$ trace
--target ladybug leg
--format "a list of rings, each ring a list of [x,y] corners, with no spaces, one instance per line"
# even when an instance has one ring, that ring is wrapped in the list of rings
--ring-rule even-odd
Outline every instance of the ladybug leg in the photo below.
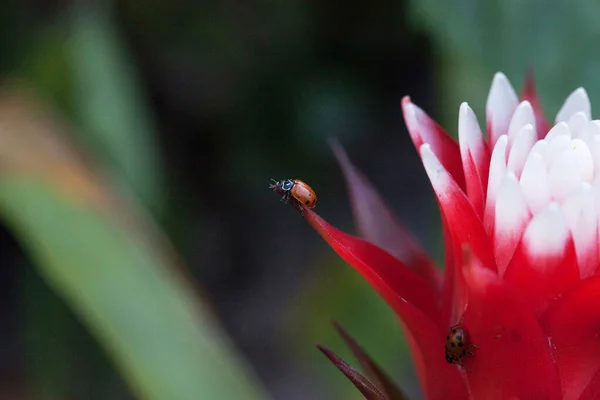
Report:
[[[476,345],[472,344],[465,350],[465,354],[467,354],[472,356],[476,355],[474,353],[469,350],[473,349],[476,350],[479,348]]]
[[[301,203],[300,203],[294,199],[291,200],[291,205],[299,212],[302,217],[304,217],[304,209]]]
[[[298,205],[298,208],[301,216],[304,217],[304,209],[302,205]]]

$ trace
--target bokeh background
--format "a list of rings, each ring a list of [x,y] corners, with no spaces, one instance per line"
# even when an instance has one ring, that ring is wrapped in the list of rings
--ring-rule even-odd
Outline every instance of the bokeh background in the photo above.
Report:
[[[468,101],[484,123],[485,100],[493,74],[503,70],[519,91],[528,68],[533,68],[545,111],[552,117],[571,90],[584,85],[593,103],[600,97],[600,3],[593,0],[554,1],[522,0],[409,0],[362,2],[299,0],[261,1],[123,0],[107,1],[4,1],[0,15],[0,70],[4,84],[0,97],[0,244],[0,399],[214,399],[218,398],[359,399],[360,395],[313,345],[319,341],[353,363],[330,322],[339,321],[415,400],[421,396],[401,329],[391,311],[349,267],[345,265],[291,208],[284,206],[268,188],[269,178],[299,178],[311,184],[319,196],[318,213],[345,231],[354,232],[344,181],[327,142],[336,137],[436,260],[441,260],[439,221],[431,189],[402,121],[400,98],[407,93],[455,136],[459,102]],[[37,108],[49,107],[52,117],[38,115]],[[191,312],[181,304],[206,304]],[[71,160],[70,151],[86,161]]]

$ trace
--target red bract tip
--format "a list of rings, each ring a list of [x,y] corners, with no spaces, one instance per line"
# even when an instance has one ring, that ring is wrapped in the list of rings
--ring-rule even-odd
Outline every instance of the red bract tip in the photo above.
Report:
[[[533,68],[530,68],[527,73],[521,97],[522,101],[529,101],[533,107],[536,121],[537,134],[539,139],[543,139],[550,129],[550,124],[548,123],[543,111],[536,88],[535,83]]]
[[[395,214],[364,175],[357,170],[351,162],[343,149],[337,141],[332,141],[331,146],[345,176],[347,182],[356,225],[359,232],[364,239],[384,249],[403,262],[429,283],[435,291],[439,291],[442,279],[440,272],[435,266],[421,246],[399,221]]]
[[[439,321],[437,308],[438,298],[428,282],[419,276],[399,260],[373,244],[340,231],[329,224],[310,209],[305,209],[305,218],[321,235],[337,253],[378,290],[379,294],[393,307],[399,309],[405,308],[405,302],[418,309],[434,321]]]
[[[405,96],[401,101],[403,115],[410,135],[417,150],[418,151],[423,144],[428,143],[442,164],[463,191],[466,189],[465,178],[461,163],[461,158],[460,149],[458,145],[451,136],[425,113],[421,108],[412,103],[409,96]]]

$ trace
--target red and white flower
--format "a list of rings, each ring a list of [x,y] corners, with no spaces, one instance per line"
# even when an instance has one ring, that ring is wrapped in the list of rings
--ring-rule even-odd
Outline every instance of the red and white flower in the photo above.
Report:
[[[426,399],[556,399],[579,400],[600,398],[600,281],[599,266],[600,172],[600,121],[591,119],[590,102],[584,88],[577,89],[566,99],[551,128],[544,118],[532,81],[529,77],[520,100],[507,78],[499,72],[493,79],[486,106],[487,140],[474,113],[467,103],[460,105],[457,143],[407,96],[401,102],[407,127],[437,196],[445,239],[445,269],[440,272],[363,175],[355,169],[339,146],[333,146],[347,180],[360,239],[337,230],[312,211],[305,208],[305,217],[340,256],[359,272],[397,313],[405,330]],[[477,353],[461,360],[462,366],[447,363],[443,349],[449,327],[460,322],[464,326],[469,343],[477,345]],[[354,382],[368,398],[394,398],[371,373],[371,378]],[[373,384],[372,391],[364,386],[365,382]]]

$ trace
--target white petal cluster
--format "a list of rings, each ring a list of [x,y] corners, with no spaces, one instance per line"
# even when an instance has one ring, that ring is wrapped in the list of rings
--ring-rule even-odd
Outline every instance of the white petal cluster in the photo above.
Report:
[[[591,119],[591,105],[586,91],[582,88],[575,90],[566,100],[557,114],[554,127],[539,141],[534,110],[528,101],[519,102],[516,93],[505,76],[499,72],[494,78],[487,102],[487,121],[495,134],[487,139],[494,144],[491,153],[484,224],[489,234],[494,236],[498,247],[497,252],[505,254],[505,247],[515,247],[522,236],[529,243],[532,253],[560,252],[570,234],[573,239],[579,263],[596,263],[598,259],[598,226],[600,202],[600,121]],[[471,137],[478,124],[459,122],[459,137]],[[463,110],[469,107],[464,103],[461,107],[461,115],[471,114]],[[506,267],[507,260],[498,260],[500,268]]]

